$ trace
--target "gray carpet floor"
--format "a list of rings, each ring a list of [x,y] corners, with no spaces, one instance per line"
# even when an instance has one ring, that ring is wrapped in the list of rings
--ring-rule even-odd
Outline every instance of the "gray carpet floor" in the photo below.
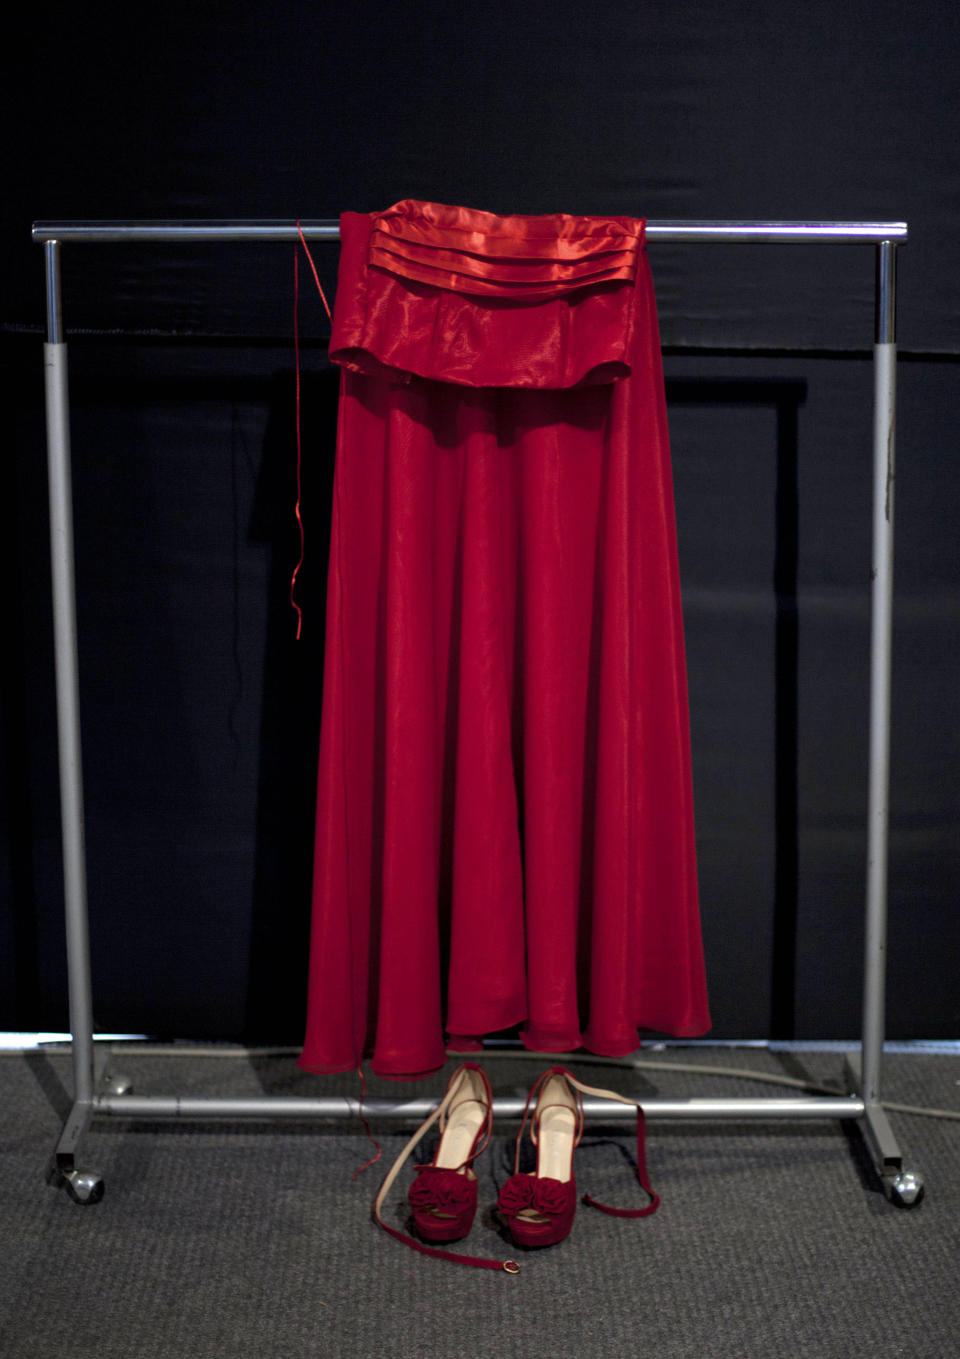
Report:
[[[649,1356],[653,1359],[765,1359],[769,1356],[956,1358],[960,1349],[960,1123],[891,1113],[908,1165],[923,1172],[928,1192],[921,1206],[906,1212],[885,1201],[853,1129],[840,1124],[652,1124],[647,1148],[651,1179],[663,1198],[660,1212],[645,1220],[620,1220],[581,1206],[569,1240],[544,1251],[519,1253],[501,1237],[492,1209],[517,1127],[504,1124],[479,1164],[481,1210],[463,1249],[476,1255],[520,1257],[520,1275],[470,1269],[421,1257],[372,1225],[369,1208],[384,1171],[408,1135],[395,1127],[377,1125],[385,1160],[353,1179],[371,1151],[359,1126],[95,1123],[83,1159],[106,1176],[103,1202],[82,1208],[44,1182],[44,1168],[69,1105],[69,1058],[46,1054],[0,1057],[0,1150],[5,1190],[0,1206],[0,1354],[6,1359],[194,1359],[194,1355],[284,1359],[343,1356],[437,1359],[484,1356]],[[226,1094],[358,1092],[356,1078],[306,1076],[286,1057],[145,1056],[131,1052],[112,1064],[132,1077],[139,1093]],[[608,1202],[639,1204],[628,1124],[589,1128],[575,1161],[579,1187]],[[960,1109],[960,1057],[910,1054],[886,1058],[884,1097],[912,1104]],[[572,1059],[578,1076],[635,1095],[778,1094],[774,1088],[727,1077],[615,1070]],[[776,1055],[760,1050],[695,1049],[648,1055],[839,1080],[842,1059],[835,1053]],[[543,1068],[530,1060],[495,1058],[487,1064],[497,1093],[520,1093]],[[371,1080],[369,1094],[441,1093],[445,1077],[401,1086]],[[403,1224],[406,1175],[388,1207],[388,1220]]]

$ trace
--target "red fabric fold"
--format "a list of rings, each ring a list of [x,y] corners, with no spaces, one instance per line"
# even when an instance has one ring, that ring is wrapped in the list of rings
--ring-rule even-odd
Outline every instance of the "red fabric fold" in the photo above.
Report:
[[[345,214],[342,223],[341,278],[350,278],[348,295],[339,289],[331,340],[331,357],[346,368],[406,383],[414,376],[475,387],[565,388],[612,381],[629,375],[634,286],[643,252],[644,224],[640,219],[589,219],[558,215],[542,218],[494,218],[491,214],[406,201],[380,215]],[[530,224],[511,233],[510,224]]]
[[[372,1052],[374,1071],[402,1079],[443,1065],[445,1029],[463,1044],[519,1023],[531,1048],[624,1055],[637,1047],[639,1027],[690,1037],[709,1028],[697,900],[686,688],[669,451],[653,292],[639,219],[497,217],[469,209],[405,202],[380,215],[345,214],[331,354],[343,368],[330,560],[307,1035],[300,1065],[318,1071],[348,1070]],[[416,247],[438,251],[435,273],[457,279],[442,251],[485,264],[487,279],[532,259],[537,269],[571,260],[575,268],[614,249],[632,254],[630,278],[564,284],[548,298],[481,295],[400,275],[378,265],[374,232]]]
[[[643,243],[644,219],[624,218],[594,218],[557,214],[532,217],[519,215],[501,216],[470,208],[409,200],[404,200],[372,218],[374,230],[433,245],[468,250],[482,257],[501,255],[512,257],[526,255],[544,258],[579,258],[602,249],[626,249],[628,242]]]
[[[600,282],[633,279],[635,272],[635,257],[629,253],[604,254],[574,263],[564,262],[545,263],[519,260],[493,262],[479,259],[468,254],[416,246],[392,241],[386,246],[379,245],[371,238],[370,263],[402,278],[408,278],[456,291],[506,297],[516,301],[540,300]]]
[[[369,264],[399,276],[455,291],[522,300],[541,300],[603,281],[634,280],[645,233],[643,220],[578,218],[560,214],[543,218],[501,218],[473,210],[412,202],[408,199],[373,220],[369,251]]]

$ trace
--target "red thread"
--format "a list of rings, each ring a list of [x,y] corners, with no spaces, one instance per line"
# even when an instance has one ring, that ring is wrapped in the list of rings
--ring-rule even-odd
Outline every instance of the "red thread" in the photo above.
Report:
[[[302,611],[296,601],[294,593],[298,573],[304,558],[304,533],[300,507],[301,497],[301,436],[300,391],[299,322],[299,252],[295,242],[294,257],[294,301],[293,330],[295,357],[296,428],[297,478],[297,491],[295,511],[300,537],[300,556],[292,574],[290,586],[290,601],[297,614],[296,640],[301,639]]]
[[[293,330],[295,358],[296,415],[297,481],[297,495],[295,509],[300,538],[300,556],[292,574],[290,588],[290,601],[298,616],[296,638],[300,640],[302,624],[302,612],[295,598],[296,580],[304,559],[305,542],[301,511],[301,479],[302,467],[300,395],[299,316],[299,247],[295,242],[294,261],[294,305]],[[307,244],[299,219],[296,223],[299,238],[311,267],[316,285],[328,317],[332,321],[331,310],[319,279],[318,273]]]
[[[332,321],[332,316],[330,307],[319,279],[318,273],[306,241],[299,219],[297,219],[296,224],[299,238],[311,267],[316,285],[328,317]]]
[[[361,1062],[358,1066],[357,1070],[361,1083],[361,1094],[359,1110],[359,1116],[364,1128],[367,1137],[376,1148],[376,1155],[366,1162],[353,1173],[352,1180],[356,1180],[360,1174],[379,1160],[382,1154],[382,1149],[372,1134],[369,1125],[363,1115],[363,1103],[366,1096],[366,1083]]]

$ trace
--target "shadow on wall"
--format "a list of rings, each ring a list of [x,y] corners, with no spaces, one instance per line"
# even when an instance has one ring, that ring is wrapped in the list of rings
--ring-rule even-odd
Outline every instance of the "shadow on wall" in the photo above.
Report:
[[[771,754],[769,734],[765,739],[767,757],[772,757],[772,849],[757,845],[757,860],[772,852],[769,941],[769,1037],[785,1039],[794,1037],[798,908],[798,616],[797,590],[799,501],[798,480],[798,414],[808,394],[805,379],[693,378],[667,379],[666,390],[672,429],[676,434],[686,408],[732,411],[736,408],[772,412],[775,423],[772,466],[773,497],[762,495],[756,511],[768,520],[764,532],[749,535],[762,555],[764,548],[771,554],[773,683],[765,672],[759,682],[773,697]],[[726,770],[714,765],[697,778],[698,829],[710,817],[710,805],[720,806],[731,794]],[[706,709],[714,696],[716,656],[706,659],[713,678],[703,673],[700,706]],[[701,891],[710,881],[710,848],[701,846]],[[699,685],[687,624],[691,693],[695,694]],[[767,565],[755,557],[750,568],[755,585]],[[752,460],[770,450],[766,441],[749,455]],[[729,447],[712,450],[714,459],[723,459]],[[735,533],[738,523],[735,514],[727,527]],[[698,742],[694,735],[694,763],[697,770]],[[768,916],[761,915],[761,937]],[[678,443],[674,438],[674,457],[677,461]],[[717,505],[713,517],[723,514]],[[696,726],[696,708],[691,715]]]
[[[294,592],[302,616],[300,640],[296,638],[297,616],[289,601],[291,589],[290,554],[290,451],[296,448],[296,397],[293,374],[285,373],[275,378],[249,529],[250,540],[270,543],[269,591],[264,656],[254,874],[244,1036],[250,1039],[286,1041],[303,1035],[310,915],[318,744],[321,709],[326,589],[339,371],[301,377],[300,403],[301,499],[306,545]]]

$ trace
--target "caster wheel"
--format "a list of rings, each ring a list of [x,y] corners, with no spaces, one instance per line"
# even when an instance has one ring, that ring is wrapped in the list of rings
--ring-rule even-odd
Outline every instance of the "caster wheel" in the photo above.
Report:
[[[87,1206],[98,1203],[103,1197],[105,1186],[102,1178],[96,1171],[85,1171],[76,1169],[63,1174],[63,1181],[64,1187],[72,1199],[80,1205]]]
[[[105,1078],[103,1084],[104,1093],[111,1095],[123,1096],[133,1093],[133,1084],[129,1077],[122,1075],[112,1075],[108,1074]]]
[[[922,1201],[924,1194],[924,1184],[922,1178],[918,1173],[904,1170],[891,1177],[885,1186],[889,1199],[897,1206],[903,1208],[912,1208],[916,1206]]]
[[[99,1172],[79,1169],[62,1170],[51,1164],[48,1170],[47,1182],[54,1187],[63,1188],[74,1202],[83,1206],[95,1205],[103,1198],[105,1187],[104,1181]]]

